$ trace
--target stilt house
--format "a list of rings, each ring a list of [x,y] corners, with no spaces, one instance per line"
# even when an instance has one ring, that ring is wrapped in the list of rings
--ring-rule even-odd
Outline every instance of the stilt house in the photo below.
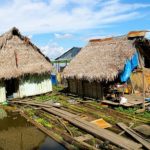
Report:
[[[19,98],[41,94],[52,91],[52,87],[50,79],[50,75],[52,68],[52,66],[49,59],[44,56],[41,52],[39,48],[32,44],[28,38],[22,35],[21,34],[18,29],[14,27],[11,30],[0,36],[0,102],[4,102],[8,98]]]
[[[146,31],[133,31],[124,36],[116,37],[101,39],[94,39],[89,41],[88,45],[81,49],[81,50],[78,54],[70,63],[65,69],[63,73],[64,78],[66,78],[68,82],[68,86],[69,92],[85,97],[89,97],[97,99],[102,99],[104,95],[104,88],[107,83],[114,83],[116,80],[122,83],[126,82],[130,79],[132,75],[136,76],[139,72],[141,78],[137,78],[142,81],[142,76],[140,71],[137,70],[142,70],[147,71],[150,78],[150,41],[145,37]],[[137,83],[133,81],[132,85],[136,88],[140,88]],[[132,64],[133,60],[131,59],[136,59],[136,64]],[[130,63],[130,68],[126,69],[129,61]],[[150,88],[150,83],[146,82],[147,84],[147,88]],[[125,77],[127,79],[121,79],[121,76]]]

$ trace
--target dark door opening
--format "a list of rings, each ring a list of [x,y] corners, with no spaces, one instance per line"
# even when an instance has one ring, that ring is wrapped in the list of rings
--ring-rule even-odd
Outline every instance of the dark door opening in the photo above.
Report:
[[[144,57],[144,60],[145,68],[150,68],[150,58],[146,57]]]
[[[19,83],[18,79],[11,79],[9,80],[5,80],[6,90],[6,97],[9,98],[13,98],[13,94],[18,92],[19,87]]]

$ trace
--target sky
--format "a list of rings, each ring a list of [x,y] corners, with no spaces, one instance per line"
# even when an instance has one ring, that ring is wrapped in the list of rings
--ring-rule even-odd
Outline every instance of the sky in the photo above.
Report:
[[[87,44],[89,39],[123,35],[128,33],[129,31],[138,30],[150,30],[150,0],[0,0],[0,18],[1,22],[0,27],[0,34],[1,34],[9,30],[14,26],[18,28],[22,34],[29,37],[31,41],[39,47],[43,53],[51,59],[54,59],[66,51],[75,46],[78,47],[83,47]]]

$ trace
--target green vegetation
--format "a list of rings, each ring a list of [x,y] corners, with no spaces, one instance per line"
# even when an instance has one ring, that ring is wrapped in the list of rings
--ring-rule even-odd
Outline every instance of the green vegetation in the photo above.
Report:
[[[53,91],[58,92],[64,89],[64,87],[60,85],[58,86],[53,86]]]
[[[52,125],[46,120],[42,118],[38,118],[34,119],[35,121],[41,124],[46,127],[51,128],[52,128]]]
[[[44,102],[50,100],[50,99],[49,95],[40,95],[42,96],[38,96],[34,98],[35,101],[40,102]]]
[[[135,114],[137,109],[138,108],[128,108],[119,107],[115,108],[115,110],[129,114]]]
[[[7,112],[3,109],[0,108],[0,119],[5,119],[3,118],[7,117]]]
[[[30,117],[33,117],[35,114],[35,110],[34,110],[30,108],[29,108],[27,109],[26,110],[26,111]]]
[[[124,114],[126,114],[130,116],[135,117],[142,120],[146,119],[147,120],[150,122],[150,112],[146,111],[145,112],[137,113],[135,112],[139,109],[137,108],[129,108],[117,107],[115,110]]]
[[[150,112],[146,111],[137,115],[140,117],[143,117],[149,119],[150,121]]]

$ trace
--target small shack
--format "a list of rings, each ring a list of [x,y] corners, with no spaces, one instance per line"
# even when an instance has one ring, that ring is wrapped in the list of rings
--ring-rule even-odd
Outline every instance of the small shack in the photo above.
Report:
[[[0,36],[0,102],[4,102],[8,98],[21,98],[23,97],[37,95],[45,93],[52,91],[52,85],[50,79],[50,75],[52,68],[52,66],[50,60],[41,53],[40,49],[30,42],[30,40],[26,37],[22,35],[21,34],[18,29],[14,27],[9,31]]]
[[[146,71],[148,73],[150,69],[150,41],[145,37],[146,31],[131,31],[127,35],[102,39],[93,39],[89,41],[88,45],[83,48],[64,70],[63,75],[67,80],[68,84],[68,89],[70,93],[76,94],[83,97],[90,97],[96,99],[103,99],[109,86],[119,82],[121,84],[127,83],[131,79],[131,75],[135,74],[134,75],[135,79],[136,74],[140,74],[139,80],[143,81],[142,78],[142,72]],[[143,91],[143,85],[137,85],[132,79],[132,88],[139,88],[141,86]],[[150,87],[150,83],[146,86]],[[150,78],[150,73],[149,76]]]

